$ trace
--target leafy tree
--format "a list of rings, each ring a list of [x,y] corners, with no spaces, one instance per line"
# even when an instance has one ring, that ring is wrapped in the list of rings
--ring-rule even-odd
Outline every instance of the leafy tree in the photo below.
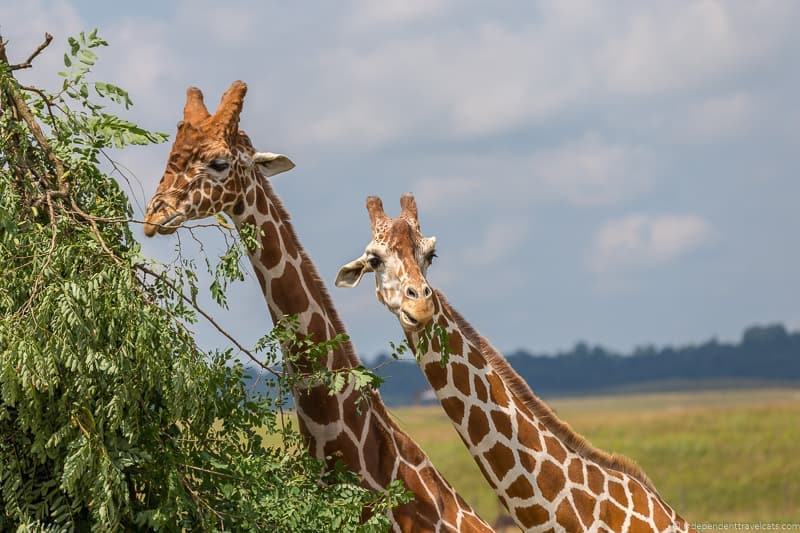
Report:
[[[386,530],[386,510],[408,499],[402,487],[395,484],[382,494],[361,487],[354,475],[339,468],[329,469],[306,453],[299,436],[281,412],[294,379],[308,379],[339,387],[352,378],[363,390],[376,384],[375,376],[361,368],[347,375],[329,375],[321,366],[310,375],[291,378],[279,370],[280,347],[295,344],[310,355],[326,353],[330,345],[315,345],[295,335],[291,320],[269,333],[250,351],[228,336],[235,348],[205,354],[195,343],[188,327],[202,316],[217,325],[194,301],[199,291],[193,261],[181,260],[172,266],[145,261],[129,228],[133,211],[119,183],[100,169],[108,148],[165,141],[166,135],[148,131],[109,112],[107,105],[132,106],[128,93],[115,85],[90,80],[90,71],[104,42],[95,31],[69,39],[62,86],[56,93],[19,84],[13,71],[27,67],[50,42],[50,35],[24,64],[10,65],[0,38],[0,271],[4,276],[0,289],[0,530],[239,530],[309,531]],[[223,305],[226,284],[242,277],[238,265],[244,246],[253,246],[245,233],[211,268],[213,297]],[[271,395],[255,395],[245,384],[246,368],[236,354],[242,354],[273,374]]]

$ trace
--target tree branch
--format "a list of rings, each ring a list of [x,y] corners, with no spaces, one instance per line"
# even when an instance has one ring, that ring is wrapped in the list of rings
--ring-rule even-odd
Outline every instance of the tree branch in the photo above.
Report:
[[[27,125],[39,145],[46,154],[56,173],[56,181],[60,192],[66,193],[66,184],[62,182],[65,173],[64,168],[61,162],[56,156],[46,139],[44,134],[25,101],[17,89],[15,81],[5,87],[7,93],[12,102],[14,107],[19,115]],[[0,62],[7,64],[11,70],[15,70],[15,65],[10,65],[6,53],[5,44],[0,36]],[[46,34],[45,42],[30,56],[29,61],[35,57],[49,44],[52,39],[51,34]],[[13,80],[13,75],[9,75]]]
[[[44,42],[39,45],[24,62],[9,66],[11,71],[18,70],[32,67],[32,61],[52,42],[53,37],[50,33],[45,33]],[[5,51],[0,52],[7,63],[7,58],[5,58]],[[0,43],[0,48],[4,48],[4,43]]]
[[[157,278],[170,288],[173,292],[179,296],[207,320],[220,333],[235,345],[241,352],[245,354],[255,363],[261,368],[271,373],[277,377],[281,375],[268,366],[263,364],[254,354],[243,346],[231,335],[218,324],[213,317],[202,309],[191,299],[184,294],[172,281],[140,263],[136,263],[134,267],[145,273]]]

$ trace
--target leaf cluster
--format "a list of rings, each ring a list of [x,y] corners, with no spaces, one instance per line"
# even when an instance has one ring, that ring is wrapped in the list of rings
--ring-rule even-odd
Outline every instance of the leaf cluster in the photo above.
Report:
[[[191,261],[166,266],[145,261],[130,228],[132,209],[122,185],[102,170],[108,149],[164,141],[167,135],[148,131],[111,113],[107,106],[132,106],[129,94],[115,85],[90,80],[91,68],[105,42],[95,31],[70,38],[61,88],[55,92],[20,85],[13,76],[0,40],[0,266],[3,277],[0,287],[0,529],[69,531],[168,530],[378,531],[388,528],[386,510],[406,500],[404,488],[396,483],[380,494],[363,489],[355,475],[340,468],[329,469],[306,453],[300,437],[282,413],[292,383],[284,372],[276,372],[275,393],[261,396],[246,386],[247,370],[233,348],[208,353],[196,346],[190,328],[199,316],[197,274]],[[286,343],[303,343],[303,349],[323,359],[333,345],[316,345],[282,325],[268,335],[254,349],[265,366],[277,362]],[[243,243],[237,240],[215,265],[211,293],[222,306],[228,283],[242,278],[238,260],[256,242],[247,231]],[[308,377],[340,390],[349,379],[319,367]],[[350,376],[364,391],[378,382],[368,371],[356,368]],[[373,511],[367,523],[360,522],[365,507]]]

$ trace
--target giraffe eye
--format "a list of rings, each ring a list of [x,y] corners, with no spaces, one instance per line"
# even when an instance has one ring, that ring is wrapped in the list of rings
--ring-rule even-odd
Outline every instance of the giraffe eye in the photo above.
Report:
[[[229,168],[230,165],[228,161],[224,159],[215,159],[208,163],[208,167],[215,171],[220,172],[224,171]]]
[[[425,259],[428,264],[429,265],[433,263],[435,258],[438,257],[434,250],[428,254]]]
[[[379,257],[375,256],[373,256],[368,259],[369,264],[372,269],[376,269],[379,268],[382,263],[382,261]]]

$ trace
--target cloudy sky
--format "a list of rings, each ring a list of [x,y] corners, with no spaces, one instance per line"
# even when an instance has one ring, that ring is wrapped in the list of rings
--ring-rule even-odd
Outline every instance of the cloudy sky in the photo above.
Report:
[[[128,116],[148,128],[174,133],[187,85],[199,85],[212,105],[232,80],[243,79],[250,85],[241,123],[259,149],[287,153],[298,168],[273,179],[305,246],[318,265],[361,353],[371,356],[402,336],[397,321],[374,300],[372,279],[353,291],[331,287],[338,267],[361,253],[370,235],[364,201],[367,194],[381,195],[390,213],[396,213],[401,192],[416,193],[423,230],[438,237],[439,259],[428,277],[498,348],[554,351],[584,340],[624,351],[642,343],[683,344],[710,338],[736,339],[748,324],[778,321],[800,328],[800,187],[798,157],[800,150],[799,2],[516,2],[494,3],[440,0],[320,2],[158,2],[0,1],[0,32],[11,41],[12,60],[26,56],[47,30],[57,38],[26,79],[54,87],[67,35],[98,26],[112,46],[102,52],[96,77],[128,88],[136,105]],[[233,291],[231,312],[218,312],[224,325],[246,340],[255,339],[270,326],[264,304],[253,276]],[[133,190],[140,204],[152,193],[163,169],[169,145],[130,149],[117,157],[134,171],[145,191]],[[147,254],[169,260],[176,237],[144,241]],[[206,324],[196,326],[205,343],[215,342]],[[203,234],[211,249],[220,246],[213,230]],[[182,239],[188,254],[198,253],[190,238]]]

